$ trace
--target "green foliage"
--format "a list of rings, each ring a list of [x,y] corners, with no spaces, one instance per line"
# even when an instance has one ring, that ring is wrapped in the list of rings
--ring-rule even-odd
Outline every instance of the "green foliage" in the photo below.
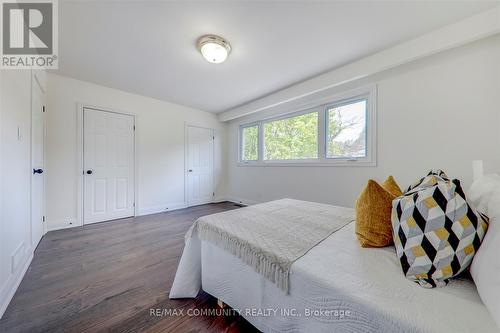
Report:
[[[314,112],[294,117],[270,122],[264,125],[264,137],[265,147],[264,160],[284,160],[297,159],[318,158],[318,113]]]
[[[243,128],[242,136],[243,142],[243,153],[242,160],[247,161],[254,161],[258,160],[258,127],[256,124],[255,126]]]
[[[318,111],[289,118],[276,120],[263,124],[264,145],[265,149],[263,156],[264,160],[283,160],[306,159],[314,159],[318,158]],[[328,130],[326,134],[327,150],[327,157],[362,157],[365,153],[366,143],[365,145],[366,131],[364,130],[355,138],[339,138],[340,134],[347,129],[360,125],[366,120],[362,119],[353,119],[351,116],[349,121],[345,121],[342,116],[342,112],[349,112],[341,107],[329,109],[327,113]],[[258,161],[259,137],[259,125],[243,128],[242,133],[243,144],[242,157],[244,161]]]

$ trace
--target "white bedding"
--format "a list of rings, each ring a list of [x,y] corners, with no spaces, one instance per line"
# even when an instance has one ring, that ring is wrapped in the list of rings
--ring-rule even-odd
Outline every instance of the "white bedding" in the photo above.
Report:
[[[236,257],[208,242],[202,242],[195,236],[188,240],[170,294],[170,298],[195,297],[202,283],[203,290],[220,299],[235,309],[240,310],[242,315],[257,328],[265,332],[495,332],[499,331],[479,297],[473,283],[468,279],[453,280],[445,288],[425,289],[409,281],[403,276],[393,247],[378,249],[364,249],[359,246],[354,236],[354,223],[351,223],[325,240],[292,265],[290,277],[290,292],[288,296],[278,288]],[[281,309],[291,309],[289,315],[282,315]]]

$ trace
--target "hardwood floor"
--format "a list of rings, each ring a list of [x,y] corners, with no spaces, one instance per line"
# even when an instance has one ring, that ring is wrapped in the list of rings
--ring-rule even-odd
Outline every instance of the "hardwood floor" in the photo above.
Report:
[[[218,317],[214,316],[189,317],[185,316],[170,316],[156,317],[150,315],[150,309],[216,309],[216,299],[203,292],[195,299],[169,300],[168,296],[183,249],[185,233],[195,219],[201,216],[238,208],[231,202],[206,205],[165,213],[95,224],[79,228],[50,232],[43,238],[35,253],[33,261],[0,323],[0,332],[221,332],[249,332],[256,331],[246,320],[237,316]]]

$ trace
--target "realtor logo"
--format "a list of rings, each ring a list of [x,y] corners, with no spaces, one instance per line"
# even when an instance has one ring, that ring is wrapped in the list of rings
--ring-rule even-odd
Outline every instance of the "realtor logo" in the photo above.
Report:
[[[29,0],[23,1],[5,0],[1,0],[1,12],[2,21],[1,28],[2,46],[0,68],[12,68],[17,69],[24,68],[29,69],[33,68],[44,69],[57,69],[58,62],[57,57],[57,0]]]

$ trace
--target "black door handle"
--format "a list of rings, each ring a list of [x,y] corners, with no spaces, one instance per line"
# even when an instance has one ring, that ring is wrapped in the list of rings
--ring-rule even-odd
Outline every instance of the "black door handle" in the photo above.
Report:
[[[189,169],[188,172],[193,172],[193,170],[191,169]]]
[[[42,174],[44,172],[43,169],[33,169],[33,174]]]
[[[89,175],[93,174],[93,171],[92,170],[88,170],[85,172]]]

